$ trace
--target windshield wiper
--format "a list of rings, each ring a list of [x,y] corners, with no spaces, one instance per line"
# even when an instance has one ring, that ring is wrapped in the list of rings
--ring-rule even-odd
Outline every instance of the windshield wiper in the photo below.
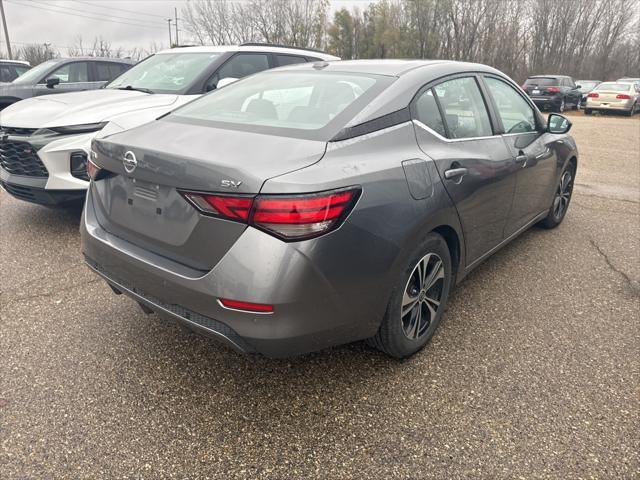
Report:
[[[151,90],[145,88],[139,87],[134,87],[130,85],[125,86],[127,87],[118,87],[115,89],[122,90],[139,91],[145,93],[152,94],[155,93]]]

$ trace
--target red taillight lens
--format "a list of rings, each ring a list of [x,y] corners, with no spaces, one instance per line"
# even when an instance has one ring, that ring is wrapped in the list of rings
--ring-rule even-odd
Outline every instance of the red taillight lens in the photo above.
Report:
[[[235,221],[246,222],[248,221],[253,201],[252,197],[207,194],[191,192],[181,192],[185,198],[199,210],[207,214]]]
[[[86,171],[89,178],[95,181],[99,180],[108,176],[109,176],[109,172],[102,169],[94,163],[91,159],[87,159],[86,167]]]
[[[258,195],[257,197],[224,195],[193,192],[180,192],[196,209],[205,214],[252,225],[286,241],[292,241],[308,239],[327,233],[338,228],[352,209],[361,192],[361,188],[349,188],[334,191],[299,195]]]
[[[595,92],[592,92],[587,95],[588,98],[599,98],[599,94]]]
[[[237,310],[254,313],[273,313],[274,309],[273,305],[264,304],[260,304],[242,301],[233,300],[220,298],[218,300],[221,305],[226,308],[229,309]]]
[[[631,96],[626,94],[618,94],[617,96],[616,94],[616,99],[624,99],[626,100],[631,99]]]
[[[360,193],[360,188],[351,189],[308,195],[285,196],[281,195],[261,195],[256,198],[250,224],[267,231],[284,240],[298,240],[312,238],[329,232],[337,228],[351,211]]]
[[[552,93],[558,93],[560,92],[560,88],[556,87],[548,87],[547,90],[547,92]]]

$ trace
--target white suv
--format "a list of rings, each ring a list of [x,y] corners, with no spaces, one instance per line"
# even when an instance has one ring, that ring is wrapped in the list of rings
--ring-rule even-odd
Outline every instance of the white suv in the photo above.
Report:
[[[0,112],[0,185],[14,197],[27,201],[49,205],[58,205],[83,199],[88,185],[86,163],[91,141],[96,136],[104,136],[132,128],[153,120],[202,94],[241,78],[263,70],[294,63],[339,60],[339,58],[318,51],[261,44],[244,44],[240,46],[184,47],[161,51],[145,59],[109,83],[103,89],[32,98],[18,102]]]

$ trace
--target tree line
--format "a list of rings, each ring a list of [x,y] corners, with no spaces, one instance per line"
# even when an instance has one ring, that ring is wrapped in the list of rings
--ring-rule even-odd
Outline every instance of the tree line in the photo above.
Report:
[[[364,8],[332,9],[329,0],[190,0],[182,10],[182,20],[188,39],[185,43],[216,45],[262,42],[325,50],[344,59],[396,58],[444,59],[483,63],[494,66],[520,82],[532,74],[567,74],[575,78],[607,80],[627,75],[640,78],[640,11],[637,0],[374,0]],[[68,56],[129,57],[137,61],[163,47],[157,44],[126,51],[99,36],[86,45],[79,36],[66,52]],[[61,55],[59,50],[48,45],[32,44],[18,48],[18,57],[34,65]]]
[[[491,64],[519,81],[531,74],[553,73],[570,75],[576,78],[612,79],[625,75],[640,76],[640,17],[637,0],[374,0],[365,8],[340,8],[330,17],[330,2],[326,0],[192,0],[183,8],[183,20],[194,41],[201,44],[234,44],[246,42],[264,42],[322,49],[346,59],[381,58],[400,58],[445,59]]]

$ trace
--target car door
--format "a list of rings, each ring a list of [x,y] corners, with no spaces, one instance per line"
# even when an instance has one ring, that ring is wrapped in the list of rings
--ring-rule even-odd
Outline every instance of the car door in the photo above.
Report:
[[[517,168],[515,193],[504,233],[505,238],[512,235],[527,225],[538,215],[549,208],[548,202],[551,197],[551,190],[555,184],[557,155],[551,143],[553,139],[544,134],[544,127],[534,108],[518,90],[502,79],[494,76],[486,75],[482,77],[499,121],[503,139],[515,161]]]
[[[456,208],[462,225],[465,243],[467,264],[472,265],[502,242],[504,231],[515,189],[515,160],[501,136],[496,134],[476,75],[469,74],[450,78],[433,85],[427,85],[418,94],[411,105],[418,145],[434,161],[445,187]]]
[[[93,82],[90,74],[91,70],[88,61],[71,61],[57,67],[43,77],[34,88],[34,95],[43,95],[55,93],[64,93],[99,88],[100,82]],[[47,87],[46,82],[48,78],[58,78],[61,82],[52,88]]]

